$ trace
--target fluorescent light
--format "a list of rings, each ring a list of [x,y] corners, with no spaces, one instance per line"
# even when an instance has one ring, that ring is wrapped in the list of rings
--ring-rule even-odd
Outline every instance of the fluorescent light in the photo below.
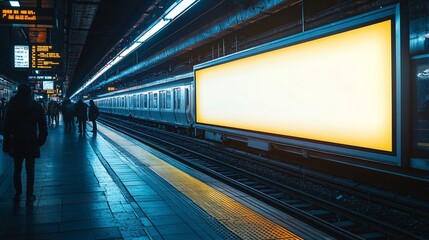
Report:
[[[136,42],[122,52],[120,53],[120,57],[124,57],[126,56],[141,45],[141,43],[140,42]]]
[[[116,64],[118,62],[124,58],[121,56],[117,56],[117,57],[112,60],[114,61],[111,61],[110,65],[112,65],[112,66]]]
[[[169,20],[173,19],[180,14],[191,5],[195,2],[197,1],[195,0],[183,0],[170,11],[164,18]]]
[[[79,90],[73,94],[71,98],[72,98],[88,86],[109,69],[114,65],[120,61],[129,54],[136,49],[144,42],[151,37],[156,34],[161,30],[175,18],[187,10],[195,3],[200,0],[181,0],[183,1],[178,1],[163,14],[164,17],[162,17],[148,28],[146,30],[143,34],[137,37],[131,46],[130,46],[125,49],[109,62],[102,68],[86,83]]]
[[[140,37],[137,41],[138,42],[143,42],[145,41],[156,33],[168,23],[171,21],[169,20],[162,19],[157,23],[148,31]]]
[[[9,1],[10,5],[13,7],[20,7],[20,5],[19,1]]]

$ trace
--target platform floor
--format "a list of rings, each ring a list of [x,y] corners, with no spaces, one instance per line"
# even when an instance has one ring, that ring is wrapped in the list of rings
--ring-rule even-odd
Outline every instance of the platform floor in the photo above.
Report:
[[[36,160],[35,202],[30,205],[26,204],[25,197],[16,205],[12,200],[15,192],[12,185],[13,161],[10,156],[0,153],[0,239],[189,239],[333,239],[307,225],[252,198],[180,163],[169,157],[100,124],[98,134],[90,133],[78,134],[76,127],[70,132],[65,130],[60,122],[60,126],[50,126],[48,140],[42,148],[42,157]],[[25,189],[25,167],[23,173],[23,189]]]

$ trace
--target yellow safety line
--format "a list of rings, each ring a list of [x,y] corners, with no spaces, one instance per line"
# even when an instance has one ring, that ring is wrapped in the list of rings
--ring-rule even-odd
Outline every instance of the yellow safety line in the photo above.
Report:
[[[108,137],[113,140],[128,152],[138,159],[158,175],[164,179],[212,216],[220,222],[227,228],[239,237],[243,239],[303,239],[258,213],[257,213],[221,192],[211,187],[197,179],[172,166],[159,158],[117,134],[111,131],[107,131],[103,126],[99,126],[99,130]]]

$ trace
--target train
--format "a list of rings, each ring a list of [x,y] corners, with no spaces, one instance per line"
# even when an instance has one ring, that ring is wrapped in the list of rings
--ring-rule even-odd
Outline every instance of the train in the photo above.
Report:
[[[194,122],[194,117],[191,111],[191,107],[192,103],[191,99],[192,83],[192,73],[187,73],[173,78],[165,79],[145,85],[122,90],[111,93],[107,93],[93,100],[101,112],[144,120],[160,126],[169,127],[173,127],[181,129],[190,129]]]
[[[146,123],[187,133],[194,136],[221,143],[232,141],[243,143],[249,148],[267,152],[275,150],[298,153],[305,157],[315,156],[327,159],[358,161],[428,170],[424,159],[413,159],[410,155],[411,133],[407,127],[411,119],[410,107],[412,98],[407,91],[410,87],[408,62],[403,60],[408,54],[408,41],[401,32],[404,28],[399,3],[288,37],[270,42],[193,66],[193,71],[153,81],[129,88],[103,94],[92,98],[101,112],[140,120]]]

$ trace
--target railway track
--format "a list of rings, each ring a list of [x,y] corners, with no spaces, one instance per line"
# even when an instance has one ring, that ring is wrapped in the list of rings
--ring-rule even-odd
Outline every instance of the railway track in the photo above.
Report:
[[[274,206],[279,209],[339,239],[427,239],[429,235],[429,206],[423,204],[396,198],[392,198],[390,194],[368,195],[368,193],[355,188],[357,184],[330,176],[284,163],[225,148],[212,143],[152,128],[126,120],[103,116],[100,121],[173,157],[187,164]]]

